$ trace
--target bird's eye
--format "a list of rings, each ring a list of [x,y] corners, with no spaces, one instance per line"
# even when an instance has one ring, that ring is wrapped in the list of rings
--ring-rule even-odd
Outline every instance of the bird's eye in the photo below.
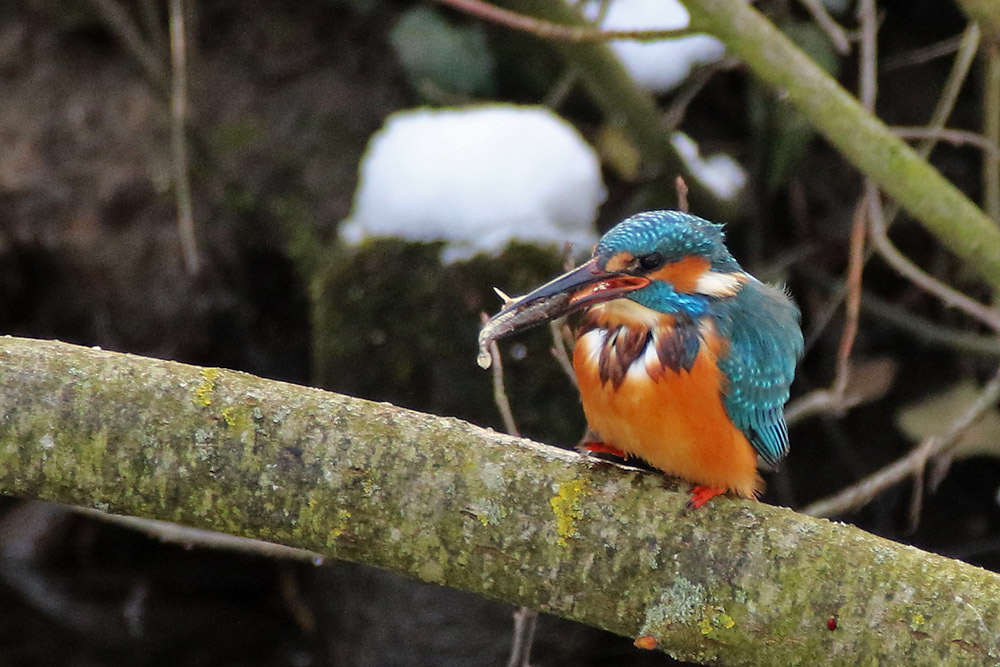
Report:
[[[663,265],[663,256],[658,252],[654,252],[642,256],[638,258],[640,268],[645,271],[651,271],[657,269]]]

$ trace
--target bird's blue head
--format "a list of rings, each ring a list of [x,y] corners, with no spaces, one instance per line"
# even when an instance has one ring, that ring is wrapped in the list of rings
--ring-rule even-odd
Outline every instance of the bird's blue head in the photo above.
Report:
[[[633,258],[646,258],[647,265],[660,264],[672,264],[693,258],[698,258],[707,261],[712,269],[718,271],[732,271],[740,268],[724,244],[723,226],[684,212],[668,210],[640,213],[620,222],[603,236],[595,248],[594,256],[604,269],[617,256],[625,256]]]
[[[520,298],[511,300],[493,320],[505,323],[497,335],[504,336],[531,325],[600,303],[621,298],[628,299],[660,313],[697,317],[708,312],[713,303],[736,295],[749,279],[725,246],[722,226],[684,212],[663,210],[641,213],[624,220],[607,232],[599,241],[589,261]]]
[[[692,315],[702,314],[712,300],[735,295],[745,282],[746,276],[725,245],[723,226],[680,211],[662,210],[637,214],[623,221],[607,232],[596,246],[592,260],[593,268],[611,274],[624,274],[646,278],[649,283],[629,291],[623,296],[655,310],[668,313],[687,312]]]

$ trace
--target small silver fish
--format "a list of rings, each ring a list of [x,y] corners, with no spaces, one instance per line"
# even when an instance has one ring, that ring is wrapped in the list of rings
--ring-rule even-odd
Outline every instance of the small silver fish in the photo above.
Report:
[[[493,362],[489,349],[490,344],[507,335],[531,326],[545,322],[559,316],[560,311],[566,310],[572,298],[566,293],[559,293],[538,298],[532,293],[523,297],[511,299],[501,292],[496,290],[505,301],[503,309],[484,324],[478,336],[479,350],[477,362],[481,368],[488,369]]]
[[[504,302],[502,310],[485,323],[479,334],[479,351],[477,362],[484,369],[489,368],[493,361],[488,348],[495,340],[529,327],[554,319],[597,303],[618,298],[649,284],[651,279],[626,272],[609,272],[598,264],[596,256],[584,264],[555,278],[525,295],[514,299],[497,290]]]

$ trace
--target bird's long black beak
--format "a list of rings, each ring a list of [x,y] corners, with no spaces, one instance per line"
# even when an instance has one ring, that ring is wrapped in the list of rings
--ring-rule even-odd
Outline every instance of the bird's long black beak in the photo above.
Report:
[[[506,305],[502,312],[560,295],[565,295],[568,299],[564,307],[551,312],[548,319],[553,319],[593,304],[618,298],[631,291],[644,287],[650,283],[649,279],[624,273],[610,272],[599,268],[595,258]]]
[[[609,272],[600,268],[595,258],[539,287],[526,295],[507,301],[502,310],[485,323],[479,334],[480,353],[479,362],[485,368],[489,366],[489,354],[487,350],[490,343],[528,328],[560,317],[594,304],[619,298],[650,283],[650,279],[625,273]]]

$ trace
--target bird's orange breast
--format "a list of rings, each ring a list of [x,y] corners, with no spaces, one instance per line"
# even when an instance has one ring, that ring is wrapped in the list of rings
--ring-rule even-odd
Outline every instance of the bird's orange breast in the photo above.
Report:
[[[602,349],[609,344],[613,329],[598,326],[585,332],[577,341],[573,359],[585,414],[589,425],[606,444],[643,459],[662,471],[705,486],[730,490],[746,497],[755,497],[763,485],[756,469],[756,453],[746,437],[733,425],[722,403],[724,379],[716,364],[717,355],[724,351],[725,345],[710,326],[703,326],[701,345],[690,369],[673,370],[662,365],[652,341],[631,361],[619,382],[603,381],[600,366]],[[661,316],[658,335],[669,335],[672,321],[668,316]]]

